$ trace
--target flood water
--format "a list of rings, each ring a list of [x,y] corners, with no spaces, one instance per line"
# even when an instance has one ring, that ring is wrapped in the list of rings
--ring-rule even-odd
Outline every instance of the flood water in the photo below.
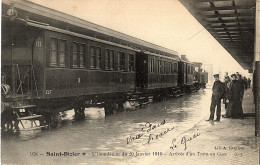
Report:
[[[149,104],[147,107],[129,111],[118,112],[112,115],[104,117],[104,109],[90,108],[86,109],[86,120],[82,121],[76,121],[72,120],[73,111],[68,111],[61,124],[56,129],[41,131],[23,132],[18,136],[14,136],[2,137],[2,145],[1,149],[2,155],[2,163],[13,164],[118,164],[122,163],[131,164],[142,162],[143,156],[136,156],[136,152],[146,154],[154,152],[161,152],[165,149],[169,149],[173,137],[177,136],[191,128],[197,123],[207,118],[209,114],[209,110],[211,90],[207,88],[194,93],[177,98],[170,98],[164,101]],[[69,152],[73,155],[67,156],[50,156],[55,153],[60,153]],[[137,139],[131,141],[132,137],[137,137]],[[149,130],[149,123],[153,129]],[[123,153],[127,153],[127,156],[122,156]],[[108,153],[111,156],[103,156]],[[128,156],[130,155],[134,153],[134,156]]]

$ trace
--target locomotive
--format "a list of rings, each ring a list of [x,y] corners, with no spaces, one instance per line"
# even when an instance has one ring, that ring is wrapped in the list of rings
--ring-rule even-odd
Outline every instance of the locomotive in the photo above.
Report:
[[[31,120],[33,127],[28,129],[48,127],[53,127],[58,124],[56,118],[58,113],[70,109],[74,109],[75,113],[75,118],[84,118],[84,111],[87,106],[104,106],[106,114],[112,113],[114,109],[121,110],[125,101],[137,101],[143,105],[147,104],[151,95],[155,100],[168,96],[177,96],[194,91],[196,87],[195,83],[206,84],[206,79],[200,77],[200,81],[195,82],[194,79],[196,65],[184,58],[180,58],[178,52],[141,40],[113,30],[103,27],[55,10],[41,6],[32,2],[20,0],[9,1],[2,1],[2,64],[1,68],[2,100],[2,126],[13,125],[18,129],[17,125],[24,120]],[[195,75],[207,74],[199,69]],[[35,120],[39,120],[40,124],[36,124]]]
[[[202,63],[197,62],[193,62],[194,68],[195,66],[194,71],[194,82],[195,86],[199,87],[206,88],[206,84],[208,83],[208,73],[204,70],[202,68]]]

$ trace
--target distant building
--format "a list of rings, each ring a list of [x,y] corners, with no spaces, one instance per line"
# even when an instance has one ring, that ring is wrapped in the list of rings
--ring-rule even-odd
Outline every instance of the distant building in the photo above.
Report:
[[[208,71],[208,76],[209,78],[208,77],[209,83],[210,84],[214,83],[213,82],[213,64],[204,64],[204,68],[207,73]]]

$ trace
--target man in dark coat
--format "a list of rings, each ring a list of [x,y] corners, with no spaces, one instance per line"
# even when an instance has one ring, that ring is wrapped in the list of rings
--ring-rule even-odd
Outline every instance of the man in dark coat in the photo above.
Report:
[[[215,121],[220,121],[221,109],[221,100],[224,96],[225,90],[223,83],[219,80],[219,74],[215,74],[214,76],[213,74],[215,81],[213,85],[212,92],[212,97],[210,109],[210,116],[208,120],[206,121],[213,121],[215,112],[216,105],[217,107],[217,113],[216,111],[217,117]]]
[[[248,81],[246,77],[244,75],[244,78],[243,78],[245,90],[247,90],[248,86]]]

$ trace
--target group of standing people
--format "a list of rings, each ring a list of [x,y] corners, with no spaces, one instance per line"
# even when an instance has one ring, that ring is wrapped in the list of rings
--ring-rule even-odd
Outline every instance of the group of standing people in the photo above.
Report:
[[[226,114],[222,116],[225,118],[243,118],[243,114],[242,103],[244,92],[247,88],[250,88],[251,81],[250,78],[242,77],[238,72],[235,74],[231,74],[231,78],[227,75],[225,76],[225,80],[223,84],[219,79],[219,74],[217,74],[213,75],[215,80],[212,90],[212,97],[210,109],[210,116],[208,120],[207,121],[213,120],[214,119],[215,109],[217,106],[217,114],[216,112],[217,117],[215,121],[220,121],[221,113],[221,99],[223,99],[223,103],[225,104]]]

